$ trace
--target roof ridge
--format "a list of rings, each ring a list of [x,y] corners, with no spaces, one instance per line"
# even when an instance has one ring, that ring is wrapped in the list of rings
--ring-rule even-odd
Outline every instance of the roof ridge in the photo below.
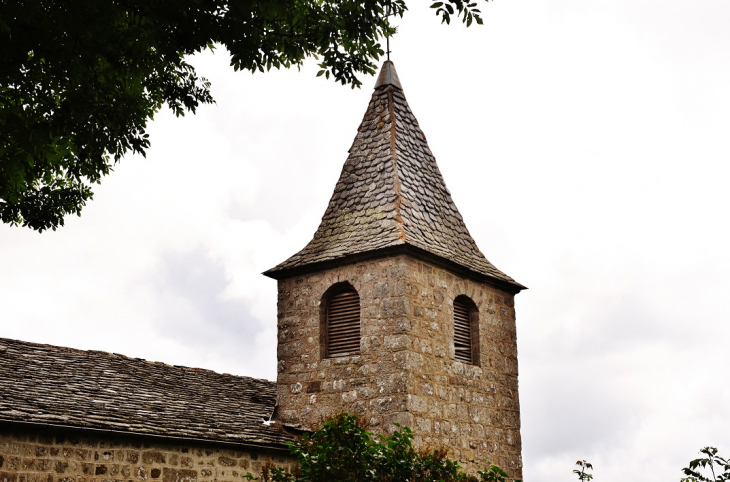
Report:
[[[391,160],[393,167],[393,179],[396,196],[394,207],[396,212],[395,222],[399,232],[398,236],[405,244],[408,241],[406,236],[405,227],[401,211],[402,198],[398,158],[398,151],[396,143],[397,137],[397,121],[394,104],[393,91],[396,87],[392,84],[387,84],[386,87],[388,95],[388,107],[391,124],[390,131],[390,142]]]
[[[215,371],[210,369],[177,365],[172,365],[165,362],[150,360],[142,358],[130,356],[118,353],[92,349],[88,350],[58,345],[54,345],[0,337],[0,353],[5,352],[8,348],[5,344],[26,346],[40,349],[51,350],[69,353],[84,354],[88,355],[97,354],[109,359],[117,359],[126,360],[132,362],[143,363],[161,366],[204,374],[210,374],[222,376],[226,376],[259,381],[267,383],[273,383],[273,381],[266,379]]]

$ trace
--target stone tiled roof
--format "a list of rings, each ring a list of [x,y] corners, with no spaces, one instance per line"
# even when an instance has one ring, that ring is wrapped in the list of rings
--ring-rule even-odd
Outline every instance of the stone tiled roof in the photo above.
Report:
[[[263,421],[272,415],[276,402],[275,383],[270,381],[218,373],[207,370],[167,365],[99,351],[85,351],[0,338],[0,420],[118,431],[134,434],[196,439],[264,446],[281,446],[290,438],[277,427],[264,425]]]
[[[518,290],[524,287],[492,265],[477,247],[453,201],[422,131],[409,107],[392,63],[388,61],[384,64],[368,107],[321,223],[313,238],[305,248],[265,274],[276,278],[288,270],[400,245],[410,245],[484,276],[506,283]]]

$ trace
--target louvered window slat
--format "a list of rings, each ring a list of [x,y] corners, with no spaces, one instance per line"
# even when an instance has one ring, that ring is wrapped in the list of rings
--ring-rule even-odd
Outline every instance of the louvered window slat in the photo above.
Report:
[[[473,363],[472,348],[472,332],[470,311],[467,305],[463,302],[459,300],[454,300],[454,337],[455,359],[467,363]]]
[[[327,356],[334,357],[359,354],[360,349],[360,301],[358,293],[352,287],[336,293],[329,301],[327,309]]]
[[[359,348],[359,336],[355,335],[356,336],[350,336],[334,335],[338,338],[334,341],[330,342],[330,348],[337,346],[349,345],[351,343],[357,343],[357,346],[353,346],[352,348],[357,349]],[[330,350],[330,354],[332,355],[332,350]]]
[[[350,334],[352,333],[352,327],[348,326],[349,325],[345,325],[338,328],[331,328],[329,332],[331,334],[329,335],[336,334],[340,335],[343,337],[347,337],[349,333],[350,335],[351,336],[359,336],[359,333],[354,334]],[[331,341],[333,341],[332,338]]]
[[[346,310],[340,310],[336,312],[330,312],[330,316],[335,319],[346,319],[351,316],[356,315],[359,313],[359,307],[354,308]]]

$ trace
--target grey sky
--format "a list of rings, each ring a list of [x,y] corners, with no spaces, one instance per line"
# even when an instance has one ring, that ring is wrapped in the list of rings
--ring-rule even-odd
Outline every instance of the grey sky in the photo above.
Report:
[[[730,456],[730,390],[727,386],[730,330],[730,230],[728,220],[730,165],[730,3],[725,0],[501,0],[483,5],[485,27],[440,26],[427,7],[414,2],[392,45],[393,58],[409,102],[426,135],[456,203],[481,250],[499,268],[531,289],[516,297],[525,473],[526,480],[553,482],[569,480],[575,459],[593,461],[598,480],[679,480],[681,467],[704,445],[714,445]],[[312,61],[301,72],[233,73],[224,51],[192,59],[202,75],[210,78],[217,103],[181,120],[163,110],[149,128],[153,146],[146,159],[129,156],[96,190],[96,199],[61,231],[41,234],[0,226],[0,336],[116,353],[270,379],[275,377],[276,284],[259,274],[302,248],[318,226],[372,91],[373,78],[355,92],[318,78]]]

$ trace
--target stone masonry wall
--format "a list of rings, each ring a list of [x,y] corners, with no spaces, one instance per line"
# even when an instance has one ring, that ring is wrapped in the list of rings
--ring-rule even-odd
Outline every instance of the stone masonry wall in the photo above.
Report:
[[[358,414],[376,431],[390,432],[395,421],[413,428],[417,447],[449,447],[450,455],[471,471],[484,467],[487,461],[497,463],[515,477],[521,478],[521,450],[514,296],[486,284],[473,281],[407,255],[400,255],[348,265],[279,281],[279,332],[277,396],[282,421],[310,428],[326,417],[341,411]],[[334,283],[350,283],[359,293],[361,300],[361,355],[322,360],[320,333],[324,323],[322,298]],[[478,306],[479,326],[479,361],[472,366],[455,360],[453,341],[453,299],[460,295],[467,295]]]
[[[247,473],[258,477],[264,464],[270,462],[278,466],[290,468],[293,462],[287,454],[253,449],[232,449],[211,445],[187,445],[152,441],[148,439],[123,437],[106,438],[102,436],[73,433],[58,433],[22,430],[5,427],[0,427],[0,482],[207,482],[242,481]]]

